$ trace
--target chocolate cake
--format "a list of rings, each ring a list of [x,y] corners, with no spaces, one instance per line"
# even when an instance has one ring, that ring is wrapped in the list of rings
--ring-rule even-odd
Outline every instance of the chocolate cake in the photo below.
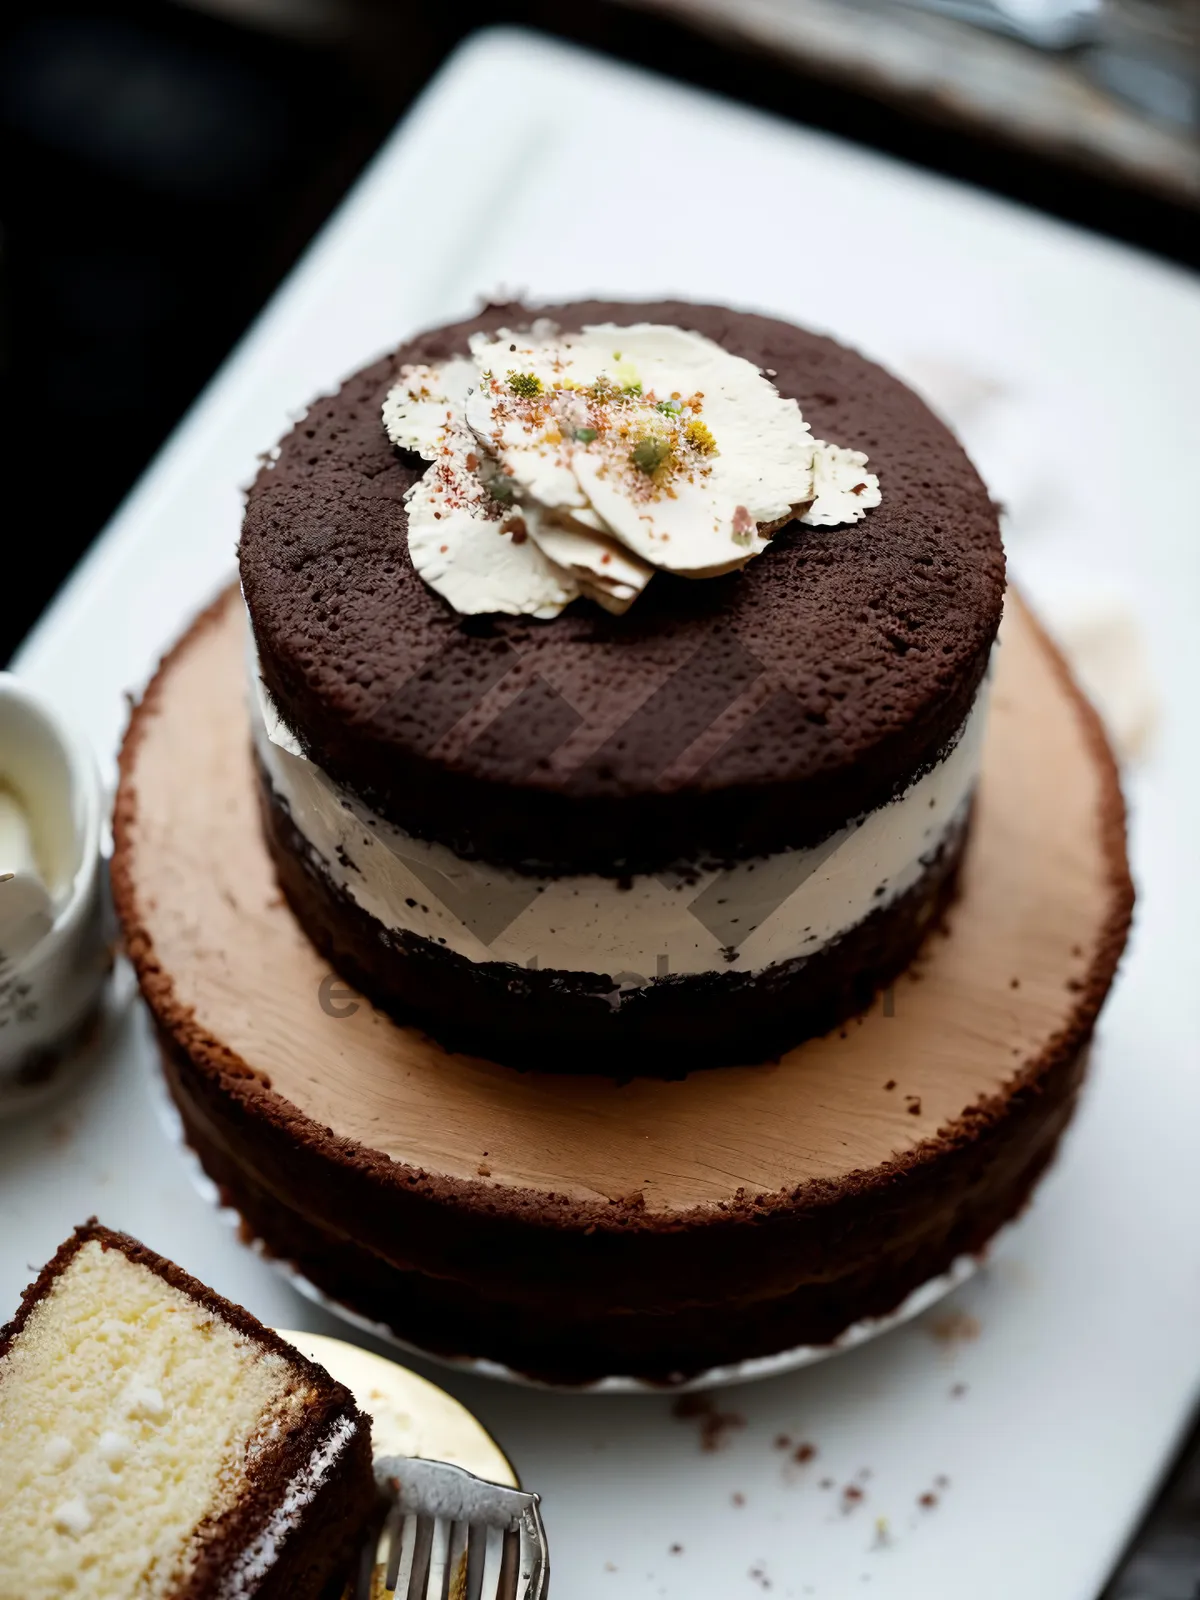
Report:
[[[260,829],[245,697],[244,625],[240,597],[231,590],[197,622],[164,663],[134,715],[121,758],[112,883],[130,954],[158,1032],[167,1079],[188,1141],[250,1234],[334,1299],[431,1351],[492,1360],[558,1382],[630,1375],[662,1381],[837,1338],[856,1323],[892,1312],[1022,1210],[1073,1114],[1092,1033],[1128,931],[1132,900],[1118,775],[1098,721],[1025,607],[1011,597],[996,659],[991,715],[960,895],[915,965],[860,1017],[771,1061],[664,1078],[522,1072],[442,1049],[424,1032],[392,1023],[328,967],[282,897]],[[677,1045],[671,1065],[686,1072],[690,1048]]]
[[[375,1500],[369,1426],[346,1388],[250,1316],[134,1240],[92,1222],[77,1230],[33,1283],[0,1340],[0,1594],[45,1600],[69,1593],[88,1600],[144,1595],[149,1600],[212,1600],[240,1595],[265,1600],[316,1600],[343,1577]]]
[[[780,321],[706,305],[586,303],[555,307],[491,306],[468,322],[424,334],[314,404],[259,474],[248,498],[240,549],[242,587],[252,626],[251,703],[263,824],[281,886],[306,933],[340,973],[400,1020],[415,1022],[448,1046],[539,1070],[649,1073],[770,1057],[850,1016],[908,963],[952,896],[967,835],[1005,580],[996,511],[960,445],[908,388],[852,350]]]

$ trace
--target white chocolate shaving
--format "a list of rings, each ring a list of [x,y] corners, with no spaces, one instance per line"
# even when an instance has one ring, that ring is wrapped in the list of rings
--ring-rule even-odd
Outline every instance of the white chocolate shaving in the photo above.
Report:
[[[401,380],[387,395],[383,408],[383,420],[386,432],[393,443],[418,453],[430,461],[435,460],[448,436],[463,432],[462,415],[469,394],[479,379],[473,362],[466,358],[453,358],[439,367],[420,365],[403,368]]]
[[[408,367],[384,403],[384,425],[393,443],[418,452],[433,464],[409,492],[407,502],[409,552],[417,573],[461,614],[501,613],[551,618],[581,592],[569,575],[554,565],[528,535],[519,507],[504,505],[487,487],[499,470],[495,463],[486,463],[464,421],[463,409],[478,376],[473,362],[457,357],[440,368]],[[482,468],[487,464],[493,471],[485,478]]]
[[[795,516],[813,527],[855,522],[880,501],[879,486],[862,453],[815,440],[795,401],[785,399],[754,365],[698,334],[657,324],[597,325],[566,335],[541,318],[529,333],[474,334],[470,358],[455,357],[439,366],[407,366],[384,403],[383,420],[392,442],[422,454],[433,465],[408,496],[410,554],[419,575],[462,613],[497,612],[552,617],[581,593],[616,613],[628,608],[658,569],[697,579],[735,570],[767,548],[772,531]]]
[[[655,569],[632,554],[616,540],[582,521],[583,515],[598,524],[599,519],[586,512],[577,520],[559,519],[534,506],[527,506],[525,514],[530,536],[555,566],[570,573],[583,592],[610,611],[618,614],[624,612],[642,592]]]
[[[817,441],[814,455],[813,504],[800,516],[800,521],[810,526],[835,526],[859,520],[882,500],[877,477],[866,471],[867,457],[864,453]]]
[[[408,543],[413,564],[418,574],[461,614],[501,613],[549,618],[557,614],[581,592],[571,576],[553,563],[530,537],[519,507],[508,513],[487,506],[483,490],[479,499],[452,506],[438,479],[427,475],[415,485],[408,499]],[[460,483],[468,482],[466,472],[454,474]]]

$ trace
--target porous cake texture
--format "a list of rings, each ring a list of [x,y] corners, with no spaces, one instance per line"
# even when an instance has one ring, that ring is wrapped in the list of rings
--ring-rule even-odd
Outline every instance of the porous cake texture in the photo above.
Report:
[[[0,1338],[0,1592],[1,1600],[102,1600],[317,1595],[346,1558],[371,1503],[369,1427],[346,1390],[250,1318],[127,1237],[89,1223],[69,1240],[27,1293],[17,1317]]]

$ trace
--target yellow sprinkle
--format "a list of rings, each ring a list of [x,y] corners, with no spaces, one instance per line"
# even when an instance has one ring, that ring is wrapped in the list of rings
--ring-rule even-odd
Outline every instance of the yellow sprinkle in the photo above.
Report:
[[[685,434],[690,443],[703,454],[712,454],[717,453],[717,447],[715,439],[711,431],[703,420],[699,418],[694,418],[687,423]]]

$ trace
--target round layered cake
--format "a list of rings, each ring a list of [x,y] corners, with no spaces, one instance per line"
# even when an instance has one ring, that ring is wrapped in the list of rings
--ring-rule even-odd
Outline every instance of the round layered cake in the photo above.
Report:
[[[1119,786],[1100,726],[1023,606],[1011,600],[997,657],[987,740],[959,897],[913,967],[856,1019],[767,1063],[710,1068],[673,1079],[521,1071],[441,1048],[423,1031],[397,1024],[357,995],[316,949],[282,896],[261,832],[245,692],[245,631],[241,602],[233,590],[172,651],[136,712],[123,750],[112,881],[131,956],[159,1035],[166,1078],[188,1141],[249,1237],[336,1301],[429,1352],[491,1361],[559,1383],[623,1376],[666,1381],[831,1341],[923,1294],[1021,1210],[1054,1154],[1074,1108],[1092,1032],[1126,936],[1131,904]]]
[[[333,1300],[423,1349],[559,1381],[674,1380],[836,1341],[928,1296],[1024,1207],[1072,1115],[1093,1029],[1128,931],[1131,903],[1120,786],[1100,725],[1037,624],[1014,598],[998,638],[1005,572],[994,507],[960,446],[907,388],[850,350],[785,324],[710,306],[588,304],[540,309],[494,305],[470,322],[424,335],[312,406],[253,484],[241,544],[241,582],[202,616],[164,662],[130,724],[115,815],[114,894],[187,1140],[249,1235]]]
[[[955,890],[982,752],[989,672],[1003,601],[1004,564],[995,509],[962,448],[909,389],[850,349],[776,320],[698,305],[585,303],[554,307],[490,306],[472,321],[424,334],[314,405],[263,469],[249,494],[239,558],[250,623],[251,720],[265,834],[281,887],[305,933],[338,971],[398,1020],[418,1025],[447,1047],[538,1070],[664,1074],[773,1056],[847,1018],[908,964]]]

